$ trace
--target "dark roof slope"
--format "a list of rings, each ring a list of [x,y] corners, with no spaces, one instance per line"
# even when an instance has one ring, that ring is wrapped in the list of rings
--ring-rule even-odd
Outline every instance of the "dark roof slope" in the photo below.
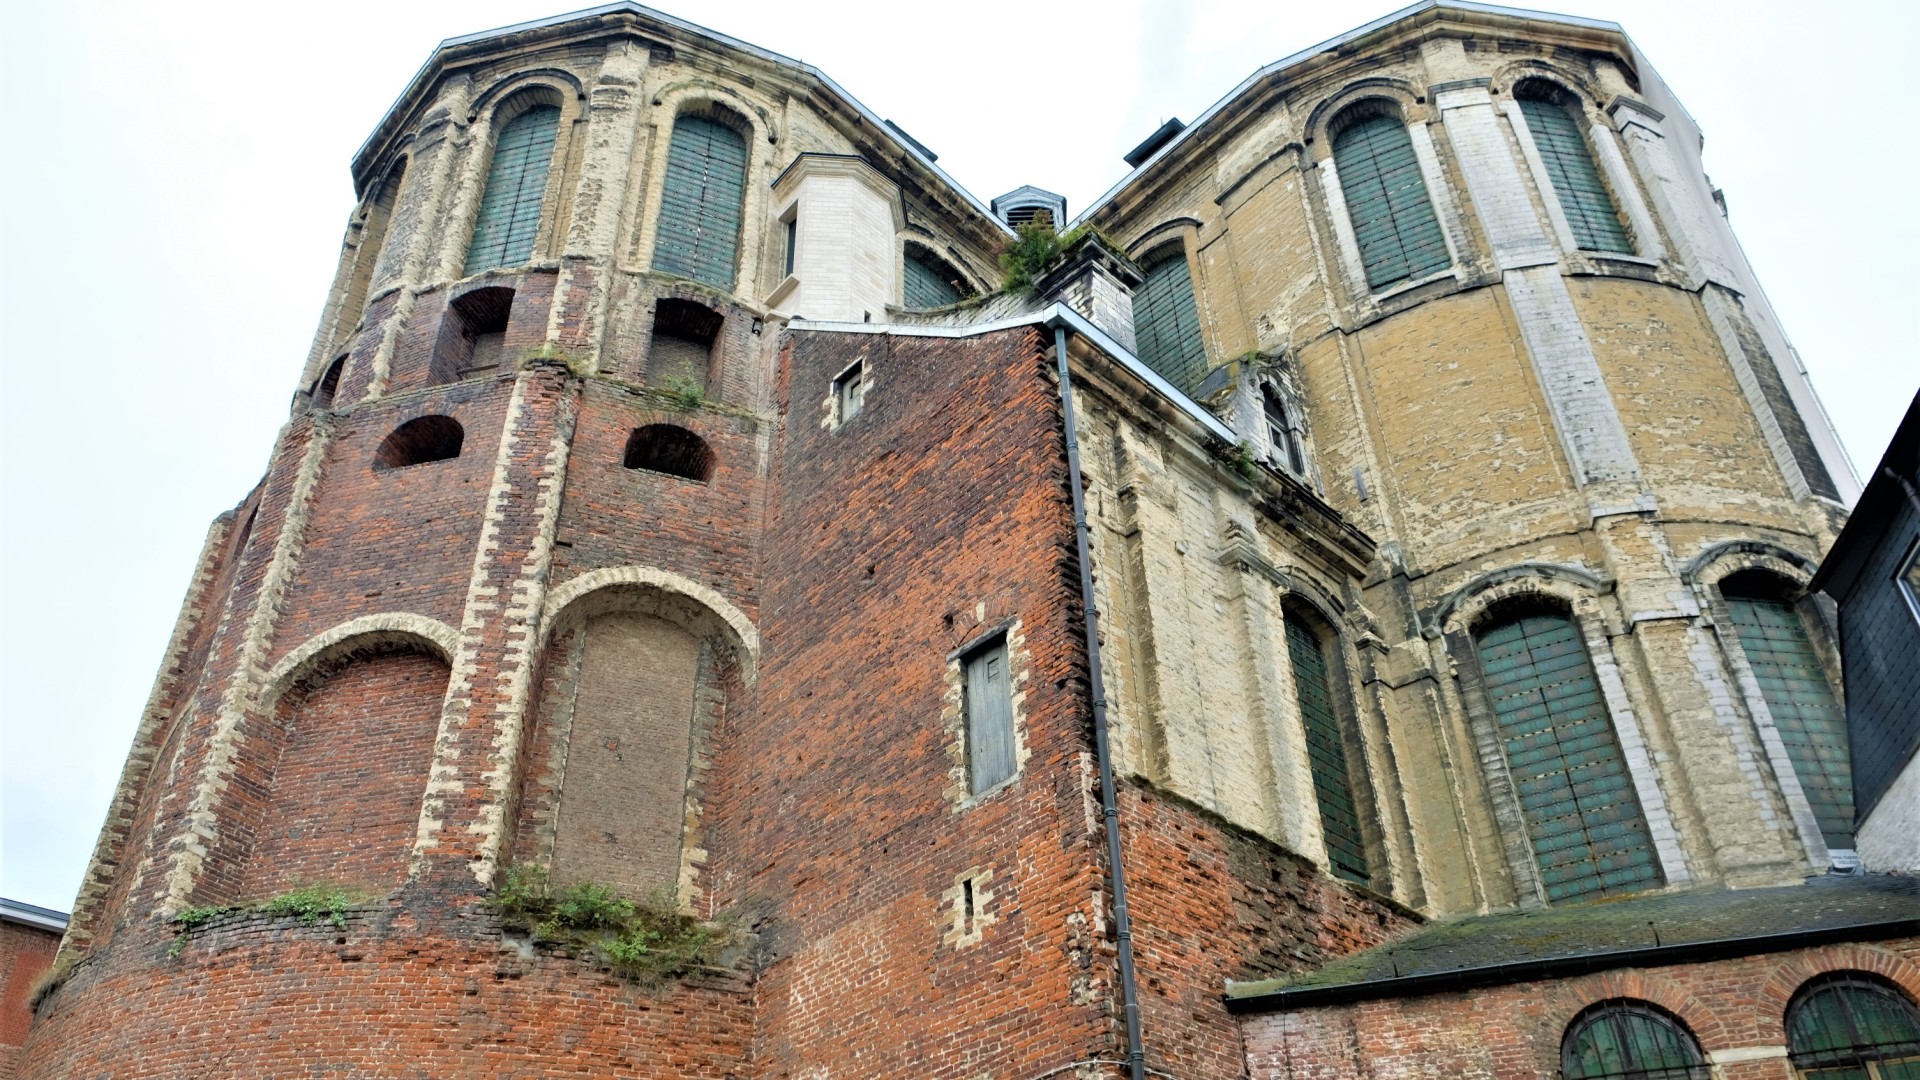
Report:
[[[1802,947],[1828,940],[1860,940],[1920,934],[1920,877],[1884,875],[1827,875],[1799,885],[1738,890],[1712,888],[1466,918],[1432,924],[1407,937],[1353,955],[1304,976],[1227,985],[1228,1006],[1233,1013],[1260,1012],[1391,996],[1398,997],[1563,976],[1611,968],[1691,962]]]

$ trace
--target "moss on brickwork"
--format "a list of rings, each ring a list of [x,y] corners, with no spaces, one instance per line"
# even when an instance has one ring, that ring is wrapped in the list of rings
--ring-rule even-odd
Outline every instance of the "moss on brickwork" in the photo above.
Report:
[[[707,921],[679,911],[665,896],[656,893],[642,900],[622,896],[610,886],[588,881],[555,888],[544,868],[516,865],[507,870],[490,903],[501,916],[503,927],[528,933],[534,940],[559,945],[578,955],[592,957],[620,977],[643,986],[657,987],[668,980],[701,971],[728,970],[727,962],[745,940],[739,920],[728,912]]]

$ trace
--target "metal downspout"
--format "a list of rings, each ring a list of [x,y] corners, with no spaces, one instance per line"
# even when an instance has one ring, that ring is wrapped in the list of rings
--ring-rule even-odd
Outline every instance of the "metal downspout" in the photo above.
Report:
[[[1145,1080],[1146,1072],[1126,884],[1122,859],[1115,784],[1109,744],[1107,715],[1090,554],[1089,528],[1082,481],[1075,412],[1067,349],[1067,326],[1056,321],[1053,330],[1064,425],[1076,541],[1094,731],[1099,772],[1127,1040],[1127,1062],[1131,1080]]]

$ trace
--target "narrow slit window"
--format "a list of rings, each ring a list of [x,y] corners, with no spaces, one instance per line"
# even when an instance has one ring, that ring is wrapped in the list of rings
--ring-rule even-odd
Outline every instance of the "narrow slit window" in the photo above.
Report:
[[[795,271],[797,252],[797,234],[798,214],[797,206],[784,221],[784,236],[785,240],[783,273],[786,277],[793,275]]]
[[[1315,631],[1293,612],[1286,613],[1284,621],[1289,654],[1292,663],[1295,692],[1306,737],[1309,763],[1329,859],[1336,876],[1365,884],[1370,880],[1360,817],[1351,780],[1351,769],[1335,699],[1334,684],[1325,646]]]
[[[1191,394],[1206,376],[1208,368],[1189,266],[1183,253],[1177,250],[1146,267],[1145,281],[1132,299],[1136,340],[1140,359],[1184,392]]]
[[[652,268],[729,291],[733,289],[742,220],[747,154],[746,140],[735,129],[719,121],[696,115],[683,115],[676,121],[671,135]]]
[[[1333,157],[1369,288],[1375,290],[1438,273],[1452,264],[1443,233],[1435,215],[1410,136],[1399,116],[1377,113],[1351,122],[1334,137]]]
[[[1849,740],[1846,720],[1796,608],[1782,597],[1777,584],[1762,574],[1742,573],[1723,580],[1721,588],[1738,639],[1799,782],[1813,810],[1829,848],[1847,850],[1854,848],[1854,815]]]
[[[967,759],[971,794],[978,795],[1012,778],[1017,768],[1014,739],[1010,676],[1008,668],[1008,651],[1005,637],[1000,637],[969,654],[963,660],[964,707],[966,718]]]
[[[1632,254],[1633,248],[1612,197],[1600,175],[1574,109],[1557,89],[1528,81],[1517,92],[1519,107],[1577,245],[1584,250]]]
[[[464,273],[470,275],[493,268],[519,266],[530,260],[538,233],[550,166],[557,140],[560,110],[552,105],[532,106],[509,121],[500,131],[467,255]]]
[[[1638,892],[1661,885],[1662,876],[1634,786],[1578,628],[1568,616],[1556,611],[1539,611],[1508,618],[1475,634],[1481,672],[1547,900],[1557,902]]]

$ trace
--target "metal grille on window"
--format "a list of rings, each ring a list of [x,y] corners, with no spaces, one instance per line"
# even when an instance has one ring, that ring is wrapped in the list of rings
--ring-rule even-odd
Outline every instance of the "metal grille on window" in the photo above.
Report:
[[[1144,282],[1133,298],[1135,332],[1140,359],[1184,392],[1192,393],[1206,375],[1208,367],[1201,334],[1190,271],[1185,256],[1177,252],[1147,267]]]
[[[1563,614],[1545,613],[1515,618],[1476,635],[1480,666],[1543,885],[1550,902],[1633,893],[1661,884],[1662,878],[1637,798],[1583,643],[1573,622]]]
[[[1789,604],[1779,600],[1735,593],[1723,584],[1723,592],[1739,640],[1795,772],[1830,848],[1852,849],[1854,817],[1847,723],[1796,610]]]
[[[1803,989],[1789,1008],[1787,1022],[1789,1051],[1793,1065],[1805,1080],[1920,1080],[1920,1016],[1912,1002],[1892,988],[1861,976],[1846,974],[1824,977]]]
[[[1377,289],[1444,271],[1452,262],[1432,206],[1409,135],[1398,117],[1378,115],[1354,122],[1334,139],[1334,159],[1369,287]]]
[[[552,106],[535,106],[508,121],[499,135],[466,260],[464,273],[470,275],[487,269],[520,265],[530,260],[537,235],[550,165],[557,137],[560,110]]]
[[[1610,194],[1600,176],[1574,113],[1563,105],[1538,97],[1521,97],[1518,104],[1575,239],[1580,249],[1631,254],[1634,250]]]
[[[905,307],[912,309],[930,309],[958,303],[965,295],[957,285],[958,275],[950,268],[934,260],[908,252],[904,260],[903,298]]]
[[[967,656],[964,662],[964,687],[967,728],[967,752],[971,793],[980,794],[1012,777],[1017,767],[1014,741],[1007,644],[1003,638]]]
[[[1289,612],[1284,621],[1296,695],[1306,735],[1308,757],[1330,862],[1336,875],[1365,884],[1369,879],[1363,835],[1351,783],[1347,754],[1333,695],[1333,683],[1324,647],[1312,629]]]
[[[1562,1043],[1562,1072],[1565,1080],[1708,1080],[1711,1074],[1695,1039],[1671,1018],[1649,1006],[1623,1002],[1598,1005],[1575,1020]]]
[[[652,268],[732,291],[742,221],[747,153],[745,139],[730,126],[703,117],[685,115],[676,120],[671,138]]]

